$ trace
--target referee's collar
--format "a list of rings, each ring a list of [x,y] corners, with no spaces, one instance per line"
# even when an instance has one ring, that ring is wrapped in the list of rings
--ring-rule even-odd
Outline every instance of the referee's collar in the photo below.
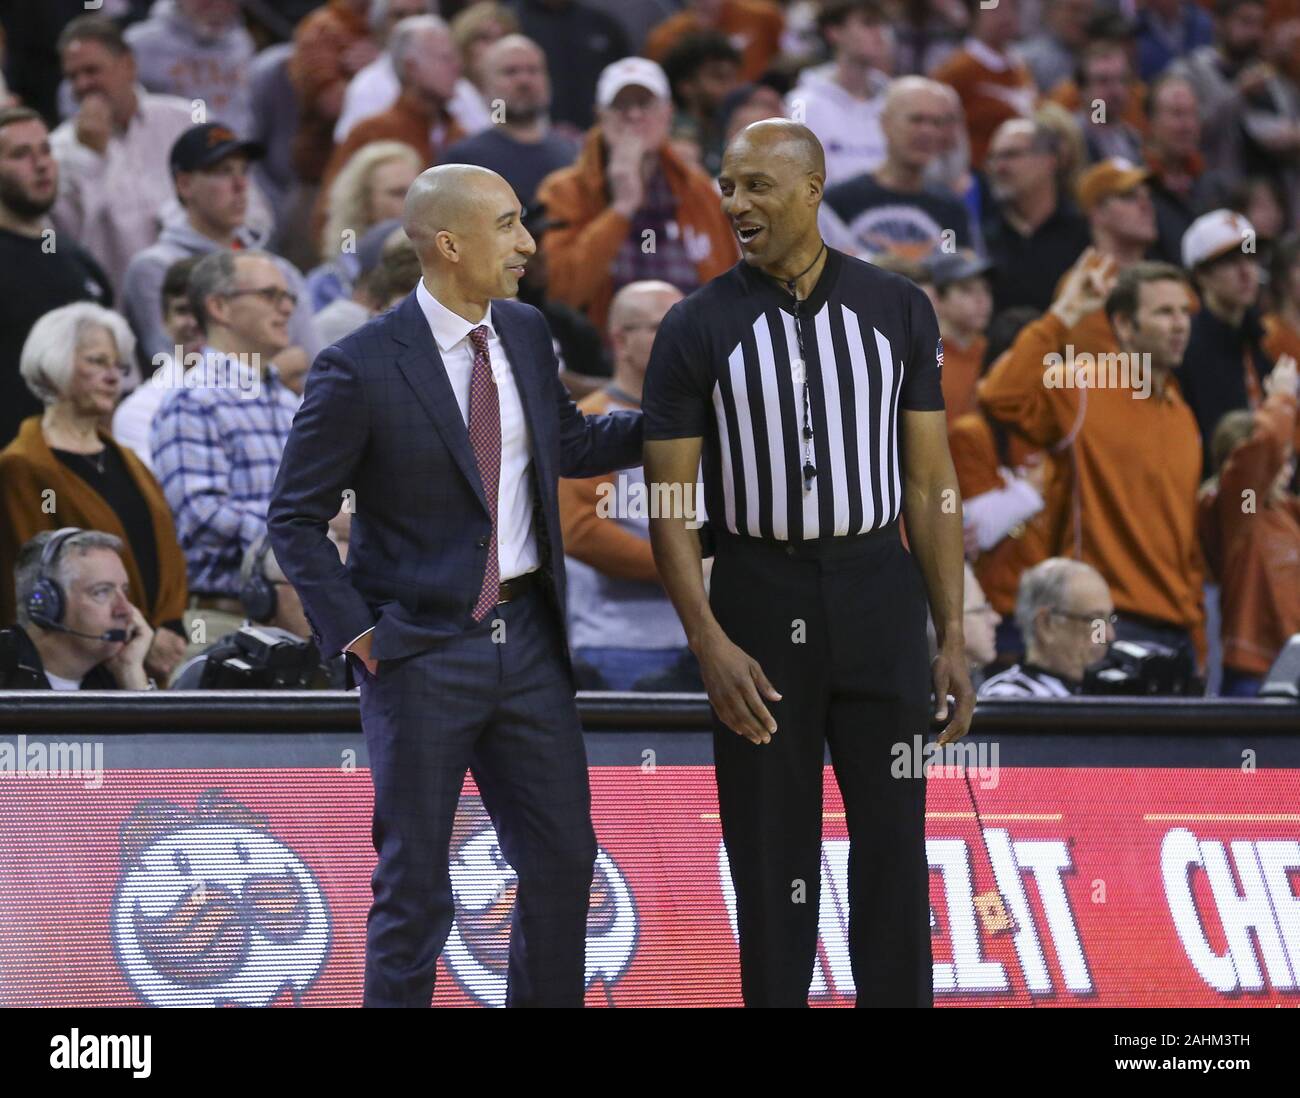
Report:
[[[825,263],[817,283],[807,298],[799,300],[800,311],[804,313],[816,313],[828,298],[839,275],[843,262],[843,254],[827,244]],[[742,258],[740,265],[742,278],[754,292],[768,296],[774,303],[791,313],[795,312],[795,300],[777,278],[748,264]]]

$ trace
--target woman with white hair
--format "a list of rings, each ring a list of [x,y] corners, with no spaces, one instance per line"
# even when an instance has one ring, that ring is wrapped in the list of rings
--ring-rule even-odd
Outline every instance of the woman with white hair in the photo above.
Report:
[[[0,625],[15,621],[14,569],[20,547],[40,531],[73,526],[115,535],[124,543],[123,557],[133,598],[156,634],[145,663],[151,675],[163,682],[181,659],[186,646],[181,620],[187,601],[186,567],[169,508],[159,483],[129,448],[119,446],[103,426],[117,405],[124,375],[136,345],[126,321],[119,314],[84,301],[49,311],[33,325],[20,354],[20,373],[29,390],[45,405],[44,412],[23,421],[16,436],[0,453]]]
[[[335,301],[352,295],[360,268],[358,252],[361,239],[372,226],[402,216],[406,192],[423,168],[418,155],[409,145],[396,141],[377,141],[362,147],[347,163],[330,187],[327,218],[320,241],[320,254],[326,260],[306,276],[305,282],[314,314]]]

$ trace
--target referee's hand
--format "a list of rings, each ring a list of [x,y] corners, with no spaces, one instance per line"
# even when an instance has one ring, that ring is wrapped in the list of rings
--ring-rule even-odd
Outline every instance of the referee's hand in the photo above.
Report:
[[[729,727],[755,744],[768,744],[778,728],[763,700],[780,701],[781,696],[772,685],[757,662],[731,641],[719,628],[708,642],[699,646],[698,656],[703,680],[711,703],[721,720]]]
[[[938,740],[939,745],[946,745],[963,737],[969,730],[972,720],[975,703],[975,694],[963,650],[959,645],[954,653],[942,648],[932,665],[932,677],[935,695],[935,722],[948,722]],[[954,700],[951,713],[948,701],[950,693]]]

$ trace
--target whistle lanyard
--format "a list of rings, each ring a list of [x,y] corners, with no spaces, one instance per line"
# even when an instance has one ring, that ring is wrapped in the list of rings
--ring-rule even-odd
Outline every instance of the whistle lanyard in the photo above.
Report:
[[[821,247],[811,263],[800,273],[784,283],[786,289],[795,300],[794,324],[799,355],[802,390],[802,428],[803,460],[802,471],[805,493],[809,492],[817,472],[813,461],[814,435],[812,426],[808,376],[808,367],[801,321],[801,301],[797,295],[797,281],[817,263],[826,247],[823,240]]]

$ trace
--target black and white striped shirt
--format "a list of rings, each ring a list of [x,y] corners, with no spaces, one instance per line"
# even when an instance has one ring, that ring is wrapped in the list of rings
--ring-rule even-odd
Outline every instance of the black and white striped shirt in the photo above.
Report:
[[[743,262],[675,305],[659,328],[647,372],[643,402],[646,440],[702,437],[705,505],[711,521],[738,535],[790,541],[865,533],[896,521],[903,503],[898,417],[901,410],[941,410],[942,345],[933,308],[925,294],[908,280],[830,249],[816,288],[799,307],[805,352],[815,477],[804,487],[803,385],[793,297],[773,279]]]
[[[1040,668],[1030,665],[1017,664],[988,678],[980,687],[977,694],[978,699],[1021,698],[1057,698],[1070,696],[1073,692],[1063,680]]]

